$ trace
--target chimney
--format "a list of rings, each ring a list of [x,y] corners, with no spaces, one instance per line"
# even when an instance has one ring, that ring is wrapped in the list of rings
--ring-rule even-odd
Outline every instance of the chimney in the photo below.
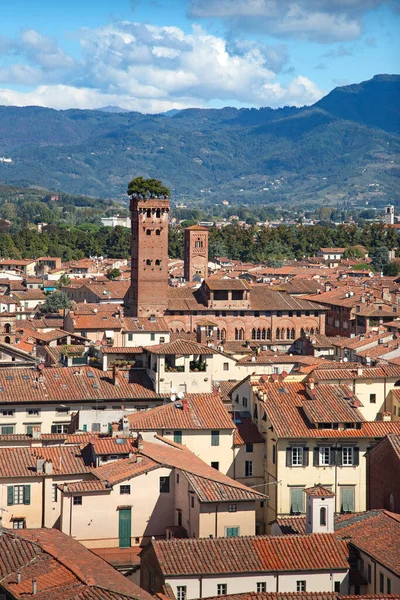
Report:
[[[141,434],[139,433],[138,432],[137,439],[137,445],[138,451],[139,451],[143,450],[143,438]]]
[[[17,575],[17,584],[20,584],[21,582],[21,574],[18,570]]]
[[[53,474],[53,464],[51,460],[50,459],[44,462],[44,470],[45,474],[49,475]]]
[[[185,412],[189,411],[188,400],[186,399],[182,399],[182,410]]]
[[[315,384],[315,382],[313,378],[310,378],[308,381],[308,387],[310,391],[314,390]]]
[[[112,377],[113,383],[116,387],[117,386],[119,385],[118,376],[119,370],[118,368],[114,363],[113,368],[113,373]]]
[[[390,422],[392,420],[392,416],[390,412],[383,412],[382,415],[382,421],[386,422]]]
[[[36,579],[33,579],[32,582],[32,595],[35,595],[37,591],[37,584]]]
[[[36,471],[38,474],[42,474],[44,471],[44,463],[45,461],[43,457],[38,456],[36,460]]]
[[[141,463],[143,461],[143,457],[141,456],[137,456],[136,462],[139,463]]]
[[[363,374],[363,369],[360,365],[357,369],[357,376],[362,376]]]

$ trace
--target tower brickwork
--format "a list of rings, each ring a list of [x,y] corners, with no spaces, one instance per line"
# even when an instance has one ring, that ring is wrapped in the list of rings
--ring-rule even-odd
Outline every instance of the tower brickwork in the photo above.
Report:
[[[169,200],[154,198],[144,200],[132,197],[130,205],[131,213],[131,285],[125,298],[126,314],[133,317],[148,317],[152,316],[159,317],[164,315],[168,304],[168,221],[170,206]]]
[[[185,228],[184,235],[184,276],[187,281],[193,281],[194,276],[197,275],[203,279],[208,278],[208,229],[197,225]]]

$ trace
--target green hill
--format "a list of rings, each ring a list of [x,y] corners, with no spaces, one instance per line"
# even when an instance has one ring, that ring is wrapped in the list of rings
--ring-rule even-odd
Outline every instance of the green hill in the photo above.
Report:
[[[84,110],[57,111],[38,107],[0,107],[0,157],[10,158],[12,162],[0,162],[0,182],[17,185],[21,183],[39,185],[76,194],[114,198],[125,195],[127,182],[134,176],[159,177],[173,190],[176,197],[204,198],[204,202],[216,202],[223,198],[242,203],[277,203],[310,201],[320,203],[349,200],[382,204],[388,201],[400,203],[399,170],[397,159],[400,148],[400,76],[380,75],[367,82],[336,89],[311,107],[271,109],[188,109],[164,115],[147,115],[134,112],[111,112]]]

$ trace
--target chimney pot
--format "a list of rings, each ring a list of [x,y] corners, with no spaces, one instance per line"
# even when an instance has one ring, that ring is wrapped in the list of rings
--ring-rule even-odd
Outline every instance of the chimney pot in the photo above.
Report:
[[[37,591],[37,584],[36,579],[33,579],[32,582],[32,595],[35,595]]]

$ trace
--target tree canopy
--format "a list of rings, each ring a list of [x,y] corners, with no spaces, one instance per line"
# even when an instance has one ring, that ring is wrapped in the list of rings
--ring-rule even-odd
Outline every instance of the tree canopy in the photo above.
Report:
[[[145,179],[140,176],[133,179],[129,182],[127,192],[129,196],[133,196],[137,198],[147,199],[150,198],[166,198],[170,197],[171,193],[169,188],[163,185],[161,180],[156,179],[152,178]]]
[[[60,309],[67,308],[71,308],[71,303],[69,300],[67,295],[63,292],[59,291],[55,291],[49,295],[46,299],[45,303],[40,307],[41,312],[46,313],[57,313]]]

